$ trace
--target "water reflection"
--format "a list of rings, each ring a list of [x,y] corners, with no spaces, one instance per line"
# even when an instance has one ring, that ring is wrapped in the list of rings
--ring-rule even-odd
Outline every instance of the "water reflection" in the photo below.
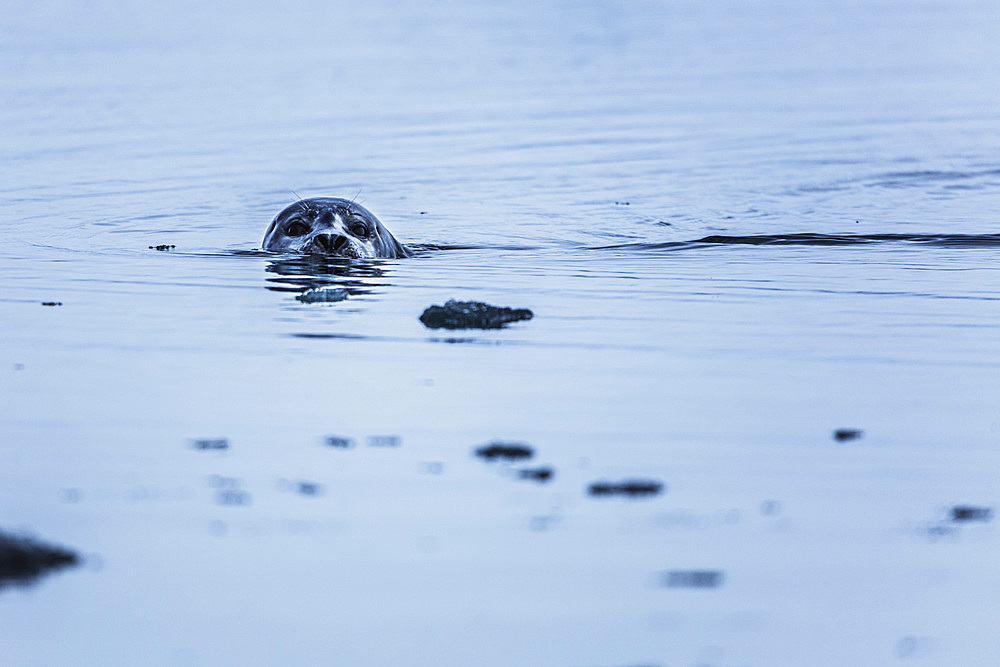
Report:
[[[302,292],[309,289],[333,286],[346,289],[350,295],[366,295],[376,293],[393,284],[386,281],[386,276],[390,273],[384,260],[353,259],[318,255],[303,255],[299,256],[284,256],[269,263],[265,270],[273,275],[266,277],[268,290],[287,292]]]

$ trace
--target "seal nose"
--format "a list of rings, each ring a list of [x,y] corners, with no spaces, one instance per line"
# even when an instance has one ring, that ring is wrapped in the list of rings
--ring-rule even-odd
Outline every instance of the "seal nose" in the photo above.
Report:
[[[345,249],[350,246],[349,240],[342,235],[318,234],[312,239],[312,245],[317,249],[324,253],[331,254],[342,254]]]

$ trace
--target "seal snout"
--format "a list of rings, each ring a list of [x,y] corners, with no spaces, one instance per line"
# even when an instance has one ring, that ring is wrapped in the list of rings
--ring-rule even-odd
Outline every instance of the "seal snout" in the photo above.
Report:
[[[329,254],[342,255],[349,254],[353,247],[349,239],[340,234],[331,234],[321,233],[314,236],[311,242],[312,247],[318,252]]]
[[[409,256],[409,251],[392,236],[372,213],[355,202],[337,198],[323,198],[301,200],[287,207],[277,215],[265,234],[262,245],[265,250],[329,255],[355,259],[368,258],[396,258]]]

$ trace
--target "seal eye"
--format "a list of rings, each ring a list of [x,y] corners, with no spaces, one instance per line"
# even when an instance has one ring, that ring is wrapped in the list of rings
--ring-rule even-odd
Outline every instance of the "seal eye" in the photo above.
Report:
[[[294,221],[286,227],[285,232],[289,236],[296,237],[304,235],[309,232],[309,226],[302,222],[298,221]]]
[[[364,238],[368,237],[368,229],[366,225],[360,222],[356,222],[351,224],[350,229],[352,233],[359,237]]]

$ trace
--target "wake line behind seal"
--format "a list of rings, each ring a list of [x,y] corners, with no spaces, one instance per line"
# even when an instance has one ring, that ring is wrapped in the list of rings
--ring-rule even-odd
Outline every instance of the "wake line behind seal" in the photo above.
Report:
[[[282,252],[298,252],[359,259],[366,258],[402,258],[410,256],[411,252],[394,238],[374,214],[355,202],[339,198],[321,197],[300,200],[281,211],[268,227],[262,242],[263,250]]]

